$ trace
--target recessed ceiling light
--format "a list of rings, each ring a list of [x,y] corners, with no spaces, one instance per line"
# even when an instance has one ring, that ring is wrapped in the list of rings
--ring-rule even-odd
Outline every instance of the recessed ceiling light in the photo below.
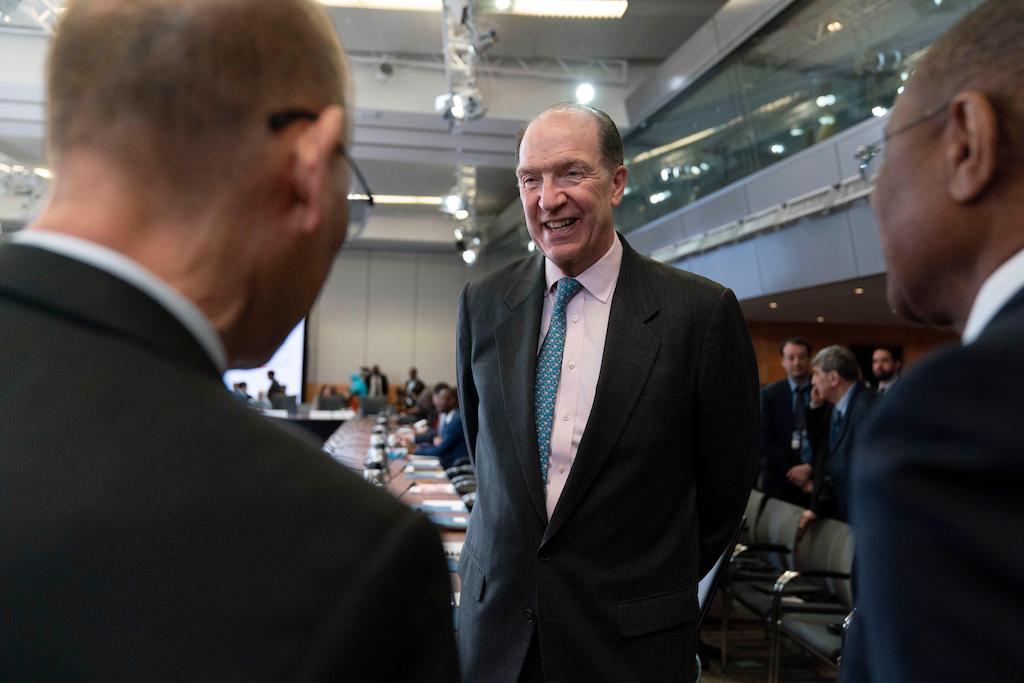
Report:
[[[843,24],[839,21],[833,21],[826,25],[826,29],[831,33],[840,32],[843,28]]]
[[[862,295],[866,292],[865,291],[863,287],[856,287],[854,290],[854,294],[857,295]]]
[[[824,323],[825,321],[825,317],[823,316],[818,316],[815,320],[819,323]]]
[[[779,306],[778,302],[770,302],[769,304],[769,308],[774,310],[779,308]]]

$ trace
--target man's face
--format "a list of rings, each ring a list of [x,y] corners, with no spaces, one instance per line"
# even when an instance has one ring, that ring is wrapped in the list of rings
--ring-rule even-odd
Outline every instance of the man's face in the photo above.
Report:
[[[555,112],[541,116],[528,127],[521,144],[517,176],[528,229],[533,240],[545,255],[568,275],[577,276],[602,257],[612,245],[615,238],[613,208],[621,203],[627,172],[622,165],[610,175],[602,163],[597,122],[588,114],[581,112]]]
[[[871,203],[879,222],[881,242],[888,266],[887,293],[890,306],[900,315],[914,321],[943,325],[952,322],[946,309],[948,304],[940,275],[961,259],[968,258],[971,251],[962,242],[967,230],[957,230],[946,191],[947,181],[943,173],[943,148],[938,127],[945,118],[939,117],[911,126],[935,105],[922,96],[928,85],[920,79],[909,83],[905,92],[896,102],[886,128],[894,134],[886,144],[885,159],[871,197]]]
[[[835,397],[835,388],[838,378],[838,374],[834,371],[828,372],[824,372],[820,366],[814,366],[812,369],[811,380],[812,384],[818,391],[822,398],[836,404],[837,399],[842,397]]]
[[[450,406],[452,393],[449,389],[445,389],[434,394],[433,398],[435,409],[441,412],[447,412],[451,409]]]
[[[877,380],[884,382],[891,380],[895,373],[896,369],[896,363],[891,353],[885,349],[879,349],[874,351],[872,358],[872,373]]]
[[[810,368],[810,363],[809,354],[807,348],[800,344],[788,343],[784,345],[782,355],[782,364],[787,374],[788,378],[801,383],[807,378]]]

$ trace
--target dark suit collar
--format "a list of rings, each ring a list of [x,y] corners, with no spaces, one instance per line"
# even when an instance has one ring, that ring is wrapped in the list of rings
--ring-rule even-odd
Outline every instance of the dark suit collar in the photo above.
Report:
[[[544,273],[544,256],[538,255],[520,263],[516,270],[512,283],[503,295],[503,301],[510,313],[495,329],[499,376],[504,404],[514,442],[514,449],[530,498],[542,524],[547,522],[546,506],[540,470],[534,414],[534,388],[537,346],[543,303]]]
[[[648,276],[650,265],[619,235],[623,248],[622,264],[612,301],[601,367],[593,406],[569,476],[547,527],[542,543],[546,543],[560,528],[580,503],[617,443],[638,401],[659,351],[660,338],[649,325],[659,311],[658,301]]]
[[[846,410],[841,415],[839,425],[839,431],[835,442],[830,444],[829,452],[834,452],[844,440],[850,427],[853,415],[858,409],[860,395],[863,393],[864,385],[859,381],[855,382],[850,390],[850,396],[846,406]],[[829,416],[837,409],[833,406]]]
[[[168,311],[146,294],[118,278],[94,267],[59,254],[25,245],[5,244],[0,247],[0,293],[85,326],[127,338],[156,352],[215,375],[219,374],[208,354],[187,329]]]

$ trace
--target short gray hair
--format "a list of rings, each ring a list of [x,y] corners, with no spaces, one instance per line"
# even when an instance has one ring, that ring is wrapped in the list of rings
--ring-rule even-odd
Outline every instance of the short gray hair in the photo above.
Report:
[[[592,106],[574,102],[560,102],[546,108],[530,121],[521,127],[517,135],[515,146],[515,163],[518,168],[520,148],[526,132],[530,125],[544,116],[551,113],[558,113],[579,112],[589,115],[595,122],[598,128],[598,132],[602,163],[609,174],[613,174],[617,168],[624,164],[624,148],[620,133],[615,123],[608,114]]]
[[[855,355],[847,348],[836,344],[822,349],[817,353],[812,361],[812,367],[819,367],[824,373],[835,371],[846,381],[852,382],[860,379],[859,365]]]

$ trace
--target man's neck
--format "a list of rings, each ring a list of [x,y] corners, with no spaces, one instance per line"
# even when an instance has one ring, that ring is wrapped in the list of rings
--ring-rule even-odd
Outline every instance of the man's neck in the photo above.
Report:
[[[80,153],[61,163],[51,197],[43,212],[28,229],[66,235],[97,244],[119,253],[138,264],[194,304],[211,323],[230,349],[231,332],[245,308],[244,285],[248,280],[244,270],[246,261],[230,248],[227,231],[223,226],[213,229],[216,212],[177,219],[144,188],[139,188],[110,165],[92,155]]]

